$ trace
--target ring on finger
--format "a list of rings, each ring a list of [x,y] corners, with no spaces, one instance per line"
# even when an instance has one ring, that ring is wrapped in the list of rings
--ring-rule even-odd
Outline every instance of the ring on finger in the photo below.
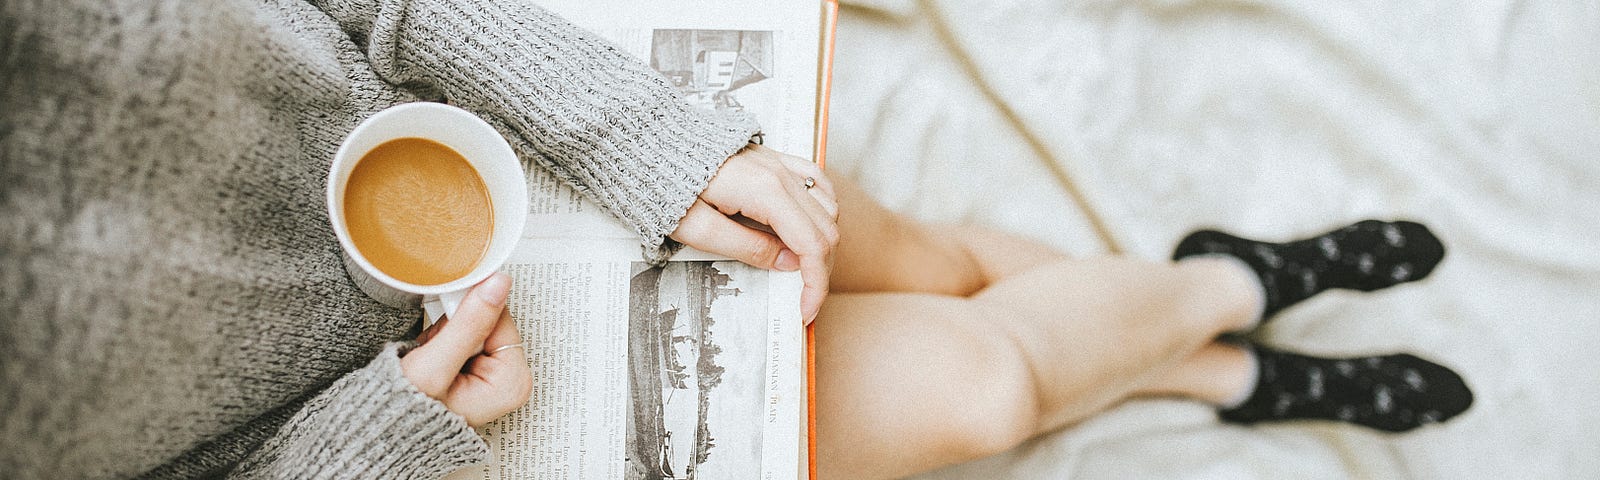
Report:
[[[498,347],[485,351],[483,355],[488,356],[492,356],[497,353],[503,351],[515,348],[525,349],[524,345],[520,343],[515,344],[511,344]]]
[[[816,185],[816,181],[814,177],[807,176],[804,179],[803,185],[805,189],[811,189]]]

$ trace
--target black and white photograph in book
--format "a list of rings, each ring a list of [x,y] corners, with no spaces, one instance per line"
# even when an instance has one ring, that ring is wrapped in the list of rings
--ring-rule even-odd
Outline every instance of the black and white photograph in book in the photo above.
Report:
[[[627,424],[627,479],[748,478],[760,472],[763,411],[767,315],[764,306],[768,288],[766,272],[734,261],[687,261],[654,268],[640,261],[633,264],[630,288],[628,376],[630,394]]]
[[[650,61],[653,68],[667,77],[691,103],[704,108],[720,111],[772,111],[770,107],[760,106],[776,99],[778,87],[768,80],[774,77],[774,36],[772,31],[659,29],[654,29]]]

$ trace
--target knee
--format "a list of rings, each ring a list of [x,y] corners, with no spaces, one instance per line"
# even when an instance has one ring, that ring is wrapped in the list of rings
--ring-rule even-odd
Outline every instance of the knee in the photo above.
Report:
[[[1021,444],[1035,434],[1032,411],[1024,415],[1020,410],[1008,408],[1001,412],[979,410],[968,414],[965,419],[954,423],[953,427],[961,429],[957,437],[958,441],[948,447],[955,451],[954,456],[964,461],[982,458],[1001,453]]]
[[[948,400],[953,404],[947,411],[954,413],[939,427],[942,431],[939,437],[945,440],[940,447],[948,453],[946,457],[963,461],[985,457],[1011,449],[1036,434],[1039,424],[1040,413],[1037,392],[1029,371],[1019,352],[1010,349],[979,356],[987,358],[988,362],[975,362],[973,371],[966,375],[966,387]]]

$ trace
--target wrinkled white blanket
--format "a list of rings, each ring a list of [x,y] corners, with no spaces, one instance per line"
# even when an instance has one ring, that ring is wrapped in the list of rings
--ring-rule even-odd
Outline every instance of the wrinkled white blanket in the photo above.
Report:
[[[1044,161],[1064,167],[1129,255],[1160,260],[1186,231],[1211,226],[1262,239],[1291,239],[1366,218],[1410,218],[1429,224],[1451,250],[1429,280],[1372,294],[1333,292],[1288,311],[1258,337],[1267,343],[1328,356],[1411,351],[1459,369],[1478,393],[1474,408],[1449,423],[1398,436],[1310,422],[1248,429],[1218,424],[1207,407],[1178,401],[1140,400],[1001,455],[929,474],[926,478],[1600,478],[1600,189],[1600,3],[1589,1],[1388,2],[1096,1],[1011,0],[994,2],[862,0],[845,9],[839,34],[830,136],[829,170],[864,183],[888,206],[922,219],[987,224],[1038,239],[1080,256],[1106,251]],[[1020,126],[1044,148],[1030,150]],[[950,27],[945,41],[935,32],[940,20]],[[961,54],[978,68],[962,69]]]

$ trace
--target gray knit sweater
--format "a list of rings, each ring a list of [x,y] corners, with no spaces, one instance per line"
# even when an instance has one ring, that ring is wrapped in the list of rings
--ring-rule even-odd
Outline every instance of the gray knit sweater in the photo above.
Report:
[[[413,331],[418,312],[389,309],[363,296],[346,277],[325,213],[323,188],[329,162],[342,136],[369,114],[406,100],[448,100],[495,124],[532,168],[547,168],[638,229],[649,254],[659,258],[663,240],[721,162],[745,144],[755,125],[692,110],[644,64],[535,7],[514,0],[180,1],[8,0],[0,2],[0,478],[195,477],[431,477],[487,458],[486,446],[462,419],[409,385],[389,344]]]

